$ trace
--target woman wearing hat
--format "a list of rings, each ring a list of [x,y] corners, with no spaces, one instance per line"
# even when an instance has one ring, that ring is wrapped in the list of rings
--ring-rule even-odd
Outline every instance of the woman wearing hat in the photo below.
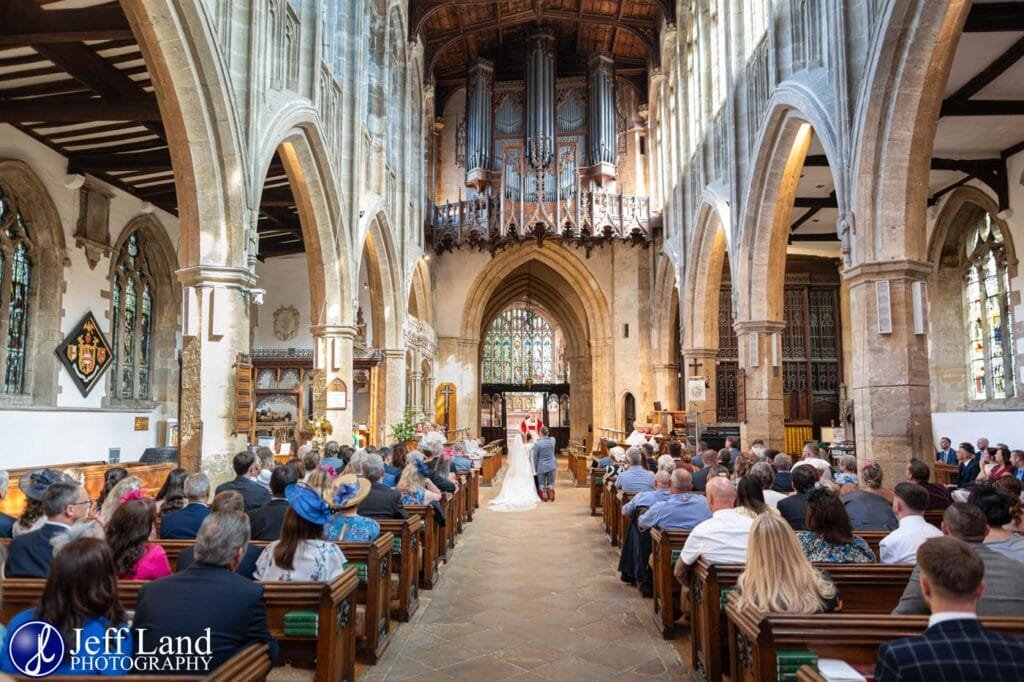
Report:
[[[325,535],[328,540],[351,542],[371,542],[377,539],[381,533],[378,521],[357,514],[357,507],[369,494],[371,486],[368,480],[351,474],[345,474],[337,479],[330,504],[336,510],[325,529]]]
[[[12,528],[12,538],[31,532],[40,528],[46,523],[46,518],[43,512],[42,502],[43,496],[47,488],[54,483],[69,480],[60,471],[53,469],[41,469],[32,471],[21,476],[18,483],[19,488],[26,498],[26,505],[22,513]]]
[[[345,557],[338,545],[324,539],[324,526],[331,521],[331,510],[322,497],[312,488],[300,483],[287,486],[284,494],[289,504],[283,520],[280,539],[270,543],[263,551],[258,560],[254,576],[258,580],[329,582],[344,571]]]

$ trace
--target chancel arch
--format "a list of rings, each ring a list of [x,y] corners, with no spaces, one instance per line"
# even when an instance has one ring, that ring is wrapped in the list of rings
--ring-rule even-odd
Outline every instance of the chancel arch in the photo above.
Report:
[[[0,297],[0,358],[4,383],[0,392],[0,406],[54,405],[58,390],[58,363],[51,353],[61,339],[61,304],[64,287],[65,238],[60,216],[53,201],[42,182],[27,164],[19,160],[5,159],[0,161],[0,249],[3,291]]]

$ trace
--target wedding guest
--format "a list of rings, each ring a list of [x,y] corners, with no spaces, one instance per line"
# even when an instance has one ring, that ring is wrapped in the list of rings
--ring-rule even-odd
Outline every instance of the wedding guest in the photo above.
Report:
[[[187,503],[183,485],[189,473],[183,468],[175,468],[170,471],[166,477],[155,498],[158,514],[161,516],[183,508]]]
[[[173,574],[163,546],[148,542],[153,532],[156,515],[156,506],[153,500],[141,496],[141,492],[129,493],[132,499],[126,500],[114,513],[106,528],[106,537],[114,558],[118,579],[137,580],[153,580]]]
[[[1011,451],[1011,463],[1013,467],[1012,475],[1018,480],[1024,482],[1024,450],[1015,449]]]
[[[290,485],[296,484],[300,478],[298,471],[293,465],[287,464],[275,468],[271,474],[270,485],[271,499],[267,504],[252,511],[248,515],[250,520],[252,540],[271,541],[279,539],[284,516],[289,505],[285,496],[285,489]]]
[[[869,461],[862,466],[861,473],[862,490],[883,497],[887,502],[891,504],[894,494],[893,489],[883,485],[883,473],[880,463]]]
[[[841,605],[838,593],[828,574],[813,567],[802,551],[794,533],[785,520],[774,514],[761,514],[751,523],[746,560],[746,567],[737,580],[737,588],[740,595],[738,606],[741,610],[750,606],[763,613],[809,613],[832,612]]]
[[[832,478],[835,483],[841,486],[846,485],[856,485],[858,481],[857,472],[857,460],[855,456],[851,455],[843,455],[839,461],[839,471],[833,474]]]
[[[1011,461],[1010,449],[1004,444],[998,444],[991,458],[989,466],[982,465],[987,481],[993,482],[1002,476],[1008,474],[1012,475],[1014,471],[1014,467]]]
[[[380,536],[380,525],[376,520],[358,514],[358,505],[366,499],[371,489],[371,483],[365,478],[349,474],[341,476],[336,480],[333,494],[329,501],[325,500],[334,511],[325,527],[326,540],[350,542],[372,542]],[[374,454],[370,456],[380,459],[379,455]]]
[[[678,469],[671,474],[670,494],[667,500],[652,505],[638,520],[638,527],[642,530],[657,527],[667,530],[688,530],[711,517],[711,511],[706,497],[692,493],[692,480],[688,471]]]
[[[64,469],[62,472],[66,478],[76,484],[81,485],[85,485],[85,472],[81,467],[73,466]]]
[[[392,487],[385,486],[382,481],[385,465],[379,455],[372,455],[365,466],[365,478],[370,484],[370,489],[368,495],[358,506],[358,514],[368,518],[407,519],[408,515],[402,502],[402,493]],[[404,449],[402,456],[404,462]]]
[[[206,474],[201,472],[187,475],[183,488],[187,503],[183,508],[166,514],[161,517],[160,530],[160,537],[164,539],[191,539],[195,538],[203,521],[211,513],[207,503],[210,492],[210,481]]]
[[[957,488],[965,488],[975,482],[980,472],[980,466],[975,454],[974,446],[967,442],[962,442],[957,451],[957,457],[959,464],[959,468],[955,486]],[[985,441],[987,445],[987,439]]]
[[[415,457],[416,453],[410,453],[410,462],[406,466],[396,486],[401,496],[402,505],[420,505],[439,501],[442,497],[441,493],[428,477],[428,468],[423,461]]]
[[[644,466],[644,458],[642,450],[637,447],[631,447],[626,453],[628,468],[620,473],[615,482],[615,487],[626,492],[642,492],[654,489],[654,474]]]
[[[109,522],[117,508],[127,499],[129,494],[134,493],[143,489],[143,481],[139,478],[135,476],[127,476],[114,485],[105,499],[98,515],[98,517],[105,526]]]
[[[255,578],[261,580],[330,582],[344,571],[345,557],[337,543],[323,539],[325,527],[331,520],[331,510],[317,492],[303,484],[287,486],[285,494],[289,504],[282,527],[280,539],[272,542],[265,548],[257,563]]]
[[[786,495],[775,490],[771,487],[774,481],[775,473],[770,464],[766,462],[757,462],[751,469],[751,475],[757,478],[762,487],[762,493],[765,503],[772,508],[777,509],[779,502],[787,497]]]
[[[26,505],[19,517],[12,527],[11,532],[13,538],[39,529],[47,522],[42,501],[48,487],[54,483],[68,481],[61,472],[53,469],[43,469],[30,472],[21,476],[19,482],[19,488],[25,497]]]
[[[788,455],[773,450],[765,451],[766,461],[770,461],[776,474],[771,489],[783,494],[788,494],[794,491],[792,481],[791,467],[792,465],[791,459]],[[771,455],[771,459],[769,460],[769,455]]]
[[[927,464],[917,459],[911,459],[907,466],[907,476],[908,480],[924,488],[928,494],[929,502],[926,510],[945,510],[952,502],[949,492],[944,486],[934,482],[929,482],[931,472]]]
[[[244,501],[240,493],[236,491],[227,491],[215,496],[210,505],[211,515],[216,513],[229,514],[244,514]],[[234,570],[239,575],[250,580],[254,579],[256,564],[265,547],[248,542],[240,560]],[[182,549],[179,553],[175,566],[178,573],[182,572],[194,563],[195,559],[194,549],[196,545],[192,544]]]
[[[745,563],[749,533],[752,522],[751,518],[740,513],[734,507],[736,493],[732,483],[725,477],[717,477],[708,481],[707,488],[707,501],[713,516],[694,527],[684,545],[673,572],[681,584],[686,584],[690,567],[703,557],[713,564],[738,563]]]
[[[668,453],[673,459],[675,463],[675,467],[684,469],[692,474],[696,470],[692,463],[692,455],[684,449],[683,444],[677,440],[673,440],[668,443]]]
[[[12,538],[12,529],[17,519],[0,511],[0,538]],[[6,497],[9,485],[9,472],[5,470],[0,470],[0,501]]]
[[[930,539],[919,548],[917,557],[919,588],[926,604],[925,611],[931,612],[927,629],[921,635],[894,640],[879,646],[874,678],[877,682],[918,681],[941,682],[959,682],[963,680],[984,680],[988,682],[1018,682],[1021,678],[1021,663],[1024,659],[1024,641],[997,633],[980,624],[978,600],[987,590],[987,567],[979,556],[964,542],[947,537]]]
[[[310,445],[304,445],[299,448],[298,455],[302,462],[305,470],[304,476],[307,478],[319,467],[320,456],[318,451]]]
[[[385,466],[385,474],[393,476],[396,484],[406,464],[407,451],[404,443],[395,443],[390,450],[390,456],[384,458]],[[382,483],[386,483],[382,477]],[[395,487],[393,484],[387,487]]]
[[[892,531],[899,527],[899,522],[892,510],[892,502],[893,494],[891,490],[882,488],[882,469],[877,463],[869,462],[862,467],[861,477],[865,487],[843,494],[840,498],[846,509],[855,531]]]
[[[100,493],[95,502],[94,512],[98,514],[101,512],[103,505],[113,488],[122,480],[128,477],[129,473],[125,467],[119,466],[108,468],[104,473],[104,483]]]
[[[1024,485],[1017,479],[1013,476],[1005,475],[993,484],[994,488],[1002,492],[1016,502],[1010,508],[1011,522],[1004,526],[1005,529],[1016,533],[1024,533],[1024,508],[1022,505],[1024,489]]]
[[[779,511],[795,531],[805,530],[806,525],[806,514],[808,503],[808,493],[816,486],[818,479],[817,470],[813,467],[799,467],[792,471],[791,481],[796,493],[778,502],[777,507]]]
[[[939,447],[936,453],[936,461],[945,464],[953,466],[958,464],[956,450],[952,448],[952,443],[949,437],[945,437],[940,438]]]
[[[1018,616],[1024,612],[1024,581],[1020,581],[1022,564],[988,547],[983,541],[988,530],[985,516],[979,507],[966,503],[953,503],[944,513],[942,528],[943,533],[963,541],[976,553],[984,565],[985,589],[977,604],[978,614],[984,616]],[[920,577],[922,568],[920,554],[915,568],[897,606],[893,611],[894,615],[929,614],[929,606],[924,596]]]
[[[778,513],[778,510],[766,504],[764,497],[760,480],[756,476],[749,475],[741,478],[736,482],[736,500],[735,507],[736,511],[753,519],[763,513]],[[744,461],[742,456],[738,463]]]
[[[704,492],[709,478],[718,475],[718,452],[712,449],[709,449],[704,451],[700,457],[701,463],[701,468],[694,472],[692,479],[694,490],[700,492]]]
[[[1011,523],[1013,519],[1011,511],[1016,505],[1019,509],[1020,501],[1009,496],[989,485],[982,485],[975,488],[971,495],[969,502],[981,509],[986,519],[988,530],[984,540],[985,546],[1019,562],[1024,562],[1024,538],[1004,528]]]
[[[942,536],[942,531],[924,520],[924,513],[927,509],[929,500],[928,491],[918,484],[904,482],[897,485],[894,490],[893,510],[899,521],[899,527],[880,541],[880,557],[881,563],[893,564],[898,563],[915,563],[918,548],[928,539]]]
[[[672,472],[660,469],[654,476],[654,490],[641,492],[632,497],[622,508],[622,515],[630,519],[634,510],[640,508],[649,508],[660,502],[667,501],[671,495]]]
[[[89,509],[91,502],[84,487],[67,481],[58,481],[47,486],[42,498],[42,509],[46,519],[39,529],[16,536],[10,543],[6,563],[5,576],[9,578],[45,578],[53,558],[53,548],[51,542],[55,536],[65,531],[77,521],[85,517]]]
[[[831,480],[832,471],[830,463],[821,457],[821,451],[817,444],[813,442],[806,442],[803,448],[801,461],[793,464],[793,469],[803,466],[812,466],[817,469],[819,475],[819,479]]]
[[[54,555],[39,604],[13,616],[0,646],[0,671],[11,674],[19,674],[10,657],[10,639],[19,628],[31,621],[43,620],[53,624],[67,643],[75,642],[79,637],[103,639],[109,628],[127,628],[127,616],[119,600],[113,556],[108,544],[100,539],[82,537],[63,545]],[[121,650],[106,650],[101,646],[98,651],[79,650],[74,660],[68,655],[54,672],[58,675],[79,675],[101,670],[110,675],[125,675],[130,669],[133,640],[130,632],[125,632]]]
[[[666,453],[658,457],[656,461],[654,471],[655,475],[659,472],[663,471],[669,473],[669,474],[677,468],[675,461],[670,454]]]
[[[456,485],[449,477],[450,470],[448,465],[440,455],[441,447],[443,447],[443,438],[439,446],[437,441],[431,440],[425,448],[421,447],[421,451],[406,456],[421,461],[426,465],[425,475],[439,492],[455,493]]]
[[[136,632],[145,631],[146,640],[157,643],[164,638],[193,640],[198,633],[209,632],[211,655],[208,671],[216,669],[232,656],[252,643],[268,643],[271,663],[277,658],[278,644],[271,636],[267,623],[262,585],[247,579],[237,572],[245,554],[249,538],[249,520],[241,511],[231,512],[216,511],[204,520],[194,546],[195,561],[189,567],[163,579],[149,582],[141,588],[137,601],[133,627]],[[151,654],[153,669],[174,670],[173,653]],[[224,494],[237,496],[242,505],[241,496],[235,490]]]
[[[254,454],[245,449],[237,453],[232,460],[232,468],[237,476],[232,480],[221,484],[215,489],[216,494],[227,491],[236,491],[242,494],[245,505],[245,511],[249,512],[266,504],[270,499],[270,492],[255,481],[261,467],[260,463]]]
[[[853,528],[843,504],[835,493],[826,488],[815,486],[807,493],[806,530],[797,531],[797,537],[803,552],[809,561],[821,563],[874,563],[877,559],[865,540],[853,534]]]

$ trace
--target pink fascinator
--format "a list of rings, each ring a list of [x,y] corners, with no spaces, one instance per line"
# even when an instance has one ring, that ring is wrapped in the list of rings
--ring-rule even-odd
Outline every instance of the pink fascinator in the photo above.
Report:
[[[129,501],[141,499],[145,496],[141,489],[135,489],[137,490],[132,490],[122,495],[119,501],[119,504],[124,504]]]

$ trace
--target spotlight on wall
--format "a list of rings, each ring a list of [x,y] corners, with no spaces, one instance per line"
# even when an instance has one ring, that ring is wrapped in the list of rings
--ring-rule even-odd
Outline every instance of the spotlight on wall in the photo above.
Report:
[[[266,289],[253,288],[248,290],[249,295],[252,303],[258,305],[262,305],[264,302],[264,298],[266,293]]]

